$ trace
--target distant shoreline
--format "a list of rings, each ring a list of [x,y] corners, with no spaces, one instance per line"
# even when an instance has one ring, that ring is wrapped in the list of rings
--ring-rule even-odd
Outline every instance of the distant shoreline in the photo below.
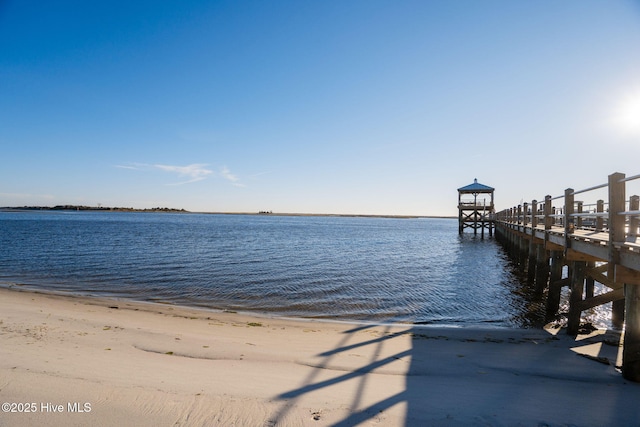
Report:
[[[43,206],[33,206],[11,207],[1,207],[0,211],[87,211],[110,212],[159,212],[182,213],[189,213],[184,209],[178,209],[163,207],[159,207],[144,209],[139,209],[123,207],[94,207],[78,205],[58,205],[53,207]]]
[[[279,212],[265,213],[243,212],[194,212],[192,213],[208,214],[231,215],[248,215],[271,216],[289,216],[312,217],[352,217],[375,218],[387,218],[406,219],[429,218],[454,219],[458,217],[452,216],[443,216],[421,215],[409,215],[377,214],[338,214],[316,213],[293,213]]]
[[[281,216],[322,217],[351,217],[374,218],[409,219],[426,218],[455,219],[455,216],[421,215],[367,214],[337,214],[315,213],[303,213],[269,212],[259,211],[261,212],[194,212],[183,209],[160,207],[154,208],[142,209],[119,207],[97,207],[66,205],[59,205],[54,207],[36,206],[8,207],[0,207],[0,212],[42,211],[60,211],[107,212],[130,212],[153,213],[168,213],[232,215]]]

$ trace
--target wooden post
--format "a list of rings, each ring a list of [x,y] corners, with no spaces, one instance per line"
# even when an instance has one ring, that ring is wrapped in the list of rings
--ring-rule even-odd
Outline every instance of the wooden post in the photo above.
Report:
[[[629,229],[628,233],[627,240],[635,243],[638,236],[638,230],[640,223],[640,217],[632,215],[629,219]],[[640,210],[640,196],[636,195],[630,197],[629,206],[629,211],[636,211]]]
[[[549,273],[549,259],[546,251],[543,244],[536,244],[536,271],[535,276],[536,292],[538,295],[542,295],[546,286]]]
[[[519,263],[519,267],[521,272],[525,272],[527,265],[528,246],[528,242],[523,233],[519,232],[518,234],[518,238],[519,258],[518,256]]]
[[[537,227],[538,223],[537,212],[538,214],[538,207],[537,200],[534,199],[532,202],[531,207],[532,216],[531,221],[532,232],[533,234],[533,230]]]
[[[494,193],[492,190],[490,197],[490,215],[494,217],[490,217],[489,228],[489,237],[493,236],[493,231],[495,218],[494,209],[495,211],[494,198]]]
[[[537,263],[537,246],[534,242],[533,236],[527,243],[528,249],[527,248],[528,253],[527,262],[527,280],[529,284],[533,284],[535,280],[535,276]]]
[[[487,220],[486,215],[486,200],[483,199],[483,210],[481,216],[480,229],[481,227],[481,238],[484,239],[484,233],[485,227],[487,223],[486,220]]]
[[[553,249],[550,254],[551,263],[549,273],[549,288],[546,307],[546,320],[549,321],[554,318],[559,309],[561,293],[561,287],[559,283],[561,279],[562,269],[562,252]],[[549,231],[552,227],[553,219],[551,216],[552,212],[552,197],[546,194],[543,208],[545,235],[544,234],[545,248],[549,237]]]
[[[571,247],[571,235],[574,231],[574,220],[573,216],[574,210],[574,190],[568,187],[565,191],[564,223],[565,241],[565,251]]]
[[[640,290],[640,286],[633,284],[625,284],[625,288],[626,318],[623,349],[623,362],[622,371],[623,377],[631,381],[640,382]]]
[[[544,241],[539,241],[537,246],[536,261],[536,273],[534,281],[536,284],[536,292],[541,295],[544,291],[547,285],[549,273],[549,258],[548,253],[545,248]],[[535,231],[539,222],[538,214],[539,210],[538,200],[534,199],[531,204],[531,209],[532,215],[531,219],[532,235],[532,240],[535,239]]]
[[[615,173],[608,176],[609,200],[609,219],[608,223],[609,229],[609,259],[607,276],[615,282],[615,268],[619,261],[619,252],[615,247],[614,242],[622,242],[625,238],[625,217],[618,214],[625,211],[625,183],[620,181],[626,177],[621,173]],[[625,307],[625,300],[612,301],[612,323],[615,328],[621,329],[624,323]]]
[[[640,286],[636,283],[625,283],[624,287],[625,293],[625,329],[623,353],[623,366],[622,371],[624,378],[633,381],[640,382]],[[629,223],[629,237],[635,240],[638,230],[638,217],[631,217]],[[639,200],[638,196],[631,196],[628,210],[635,211],[639,210]]]
[[[520,271],[524,271],[523,247],[520,233],[521,215],[522,207],[523,206],[519,205],[513,208],[513,225],[512,232],[514,240],[514,247],[515,251],[514,253],[518,268]]]
[[[595,286],[595,282],[594,278],[590,275],[587,274],[585,281],[585,299],[591,298],[594,296]],[[595,262],[593,261],[588,261],[587,264],[587,269],[591,269],[595,268]]]
[[[478,218],[477,203],[477,195],[478,194],[474,193],[474,209],[472,214],[473,216],[473,225],[474,235],[477,235],[477,222]]]
[[[494,212],[493,197],[493,192],[491,195],[491,207],[489,213],[489,220],[488,225],[489,237],[493,237],[493,231],[494,225],[496,218],[496,216]]]
[[[577,201],[579,202],[576,202],[577,213],[580,214],[583,212],[583,202],[581,201]],[[583,219],[582,216],[577,216],[576,219],[575,223],[577,228],[581,228]]]
[[[522,271],[528,271],[528,283],[530,284],[534,281],[530,273],[535,272],[535,260],[532,260],[531,256],[534,251],[532,251],[533,240],[527,237],[526,229],[528,222],[528,203],[526,202],[521,206],[519,206],[519,214],[521,226],[520,228],[522,259]]]
[[[604,227],[604,218],[600,216],[596,216],[596,230],[599,231],[603,231]],[[597,207],[596,209],[597,213],[603,213],[604,211],[604,201],[602,200],[598,200],[597,203]]]
[[[612,326],[616,329],[622,329],[624,325],[625,317],[626,303],[624,299],[619,300],[614,300],[612,303],[612,313],[611,318]],[[615,265],[609,268],[615,269]]]
[[[508,242],[509,244],[508,248],[509,250],[509,254],[513,259],[517,259],[516,243],[515,238],[512,227],[512,208],[510,208],[509,211],[509,224],[507,228],[506,229]]]
[[[544,214],[544,220],[545,230],[550,230],[552,227],[553,222],[553,218],[551,216],[552,212],[552,208],[551,201],[552,197],[548,194],[546,197],[545,195]],[[546,241],[546,236],[545,239]]]
[[[559,309],[562,285],[561,285],[563,261],[563,255],[561,251],[553,250],[551,253],[551,262],[549,280],[549,288],[547,300],[546,318],[549,322],[555,316]]]
[[[567,335],[576,336],[579,330],[581,313],[580,304],[583,298],[584,281],[586,266],[586,262],[582,261],[574,261],[573,264],[571,279],[570,307],[569,308],[567,328]]]

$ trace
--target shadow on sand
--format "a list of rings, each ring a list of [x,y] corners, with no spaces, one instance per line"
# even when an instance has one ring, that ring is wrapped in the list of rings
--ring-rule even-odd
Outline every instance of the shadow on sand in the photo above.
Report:
[[[340,400],[343,410],[338,418],[324,415],[321,410],[309,414],[318,424],[340,427],[363,425],[420,426],[587,425],[637,425],[640,410],[635,403],[640,395],[640,385],[625,382],[613,366],[576,356],[576,340],[565,335],[555,336],[542,329],[448,329],[413,326],[358,326],[344,331],[333,348],[316,355],[312,360],[298,362],[313,368],[299,386],[276,396],[282,403],[279,410],[270,417],[267,426],[277,426],[282,424],[294,406],[310,407],[309,401],[321,405],[322,398]]]
[[[332,426],[352,426],[357,425],[367,420],[376,420],[383,413],[394,406],[404,402],[411,404],[410,384],[408,380],[406,389],[394,393],[390,393],[374,403],[367,403],[363,405],[363,397],[369,385],[369,374],[378,372],[382,375],[405,375],[409,379],[412,375],[410,367],[411,359],[411,347],[397,352],[386,352],[384,346],[392,340],[412,339],[413,331],[411,326],[404,330],[394,330],[390,327],[377,327],[365,325],[346,330],[334,349],[319,354],[319,363],[314,364],[315,369],[302,382],[300,387],[281,394],[278,398],[285,402],[280,411],[271,418],[273,425],[277,425],[279,420],[283,419],[298,398],[323,388],[331,387],[349,381],[355,382],[350,389],[354,391],[351,401],[347,404],[350,415]],[[349,368],[337,361],[341,356],[348,355],[358,350],[362,353],[370,354],[370,358],[366,363]],[[367,331],[369,336],[379,335],[370,339],[359,340],[354,336]],[[327,371],[332,371],[336,374],[326,379],[321,379]],[[320,421],[321,414],[313,414]]]

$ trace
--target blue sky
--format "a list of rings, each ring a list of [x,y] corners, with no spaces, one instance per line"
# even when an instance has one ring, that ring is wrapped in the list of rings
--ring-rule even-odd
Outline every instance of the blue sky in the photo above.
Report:
[[[288,1],[0,1],[0,206],[73,204],[138,207],[167,206],[195,211],[387,214],[456,215],[457,188],[477,180],[496,188],[496,204],[500,209],[519,202],[603,183],[611,172],[640,174],[640,1],[552,0]]]

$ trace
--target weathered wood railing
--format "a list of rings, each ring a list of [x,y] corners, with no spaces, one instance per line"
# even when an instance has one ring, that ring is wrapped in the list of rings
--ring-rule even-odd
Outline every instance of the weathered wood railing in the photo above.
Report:
[[[640,175],[627,177],[619,172],[608,176],[608,182],[578,191],[569,188],[559,197],[546,196],[543,203],[535,200],[495,213],[496,237],[516,256],[522,269],[527,271],[529,279],[540,293],[547,289],[547,316],[555,316],[559,308],[561,289],[564,285],[570,287],[569,310],[567,317],[567,332],[572,335],[578,335],[582,311],[612,301],[612,324],[621,329],[624,325],[623,376],[634,381],[640,381],[640,241],[639,236],[640,210],[638,194],[626,198],[628,182],[640,179]],[[607,201],[600,199],[591,204],[576,200],[576,195],[600,192],[606,192]],[[596,280],[611,290],[594,296],[594,284]],[[565,264],[569,266],[569,277],[562,279],[562,269]],[[554,201],[562,199],[564,203],[559,207],[553,206]]]

